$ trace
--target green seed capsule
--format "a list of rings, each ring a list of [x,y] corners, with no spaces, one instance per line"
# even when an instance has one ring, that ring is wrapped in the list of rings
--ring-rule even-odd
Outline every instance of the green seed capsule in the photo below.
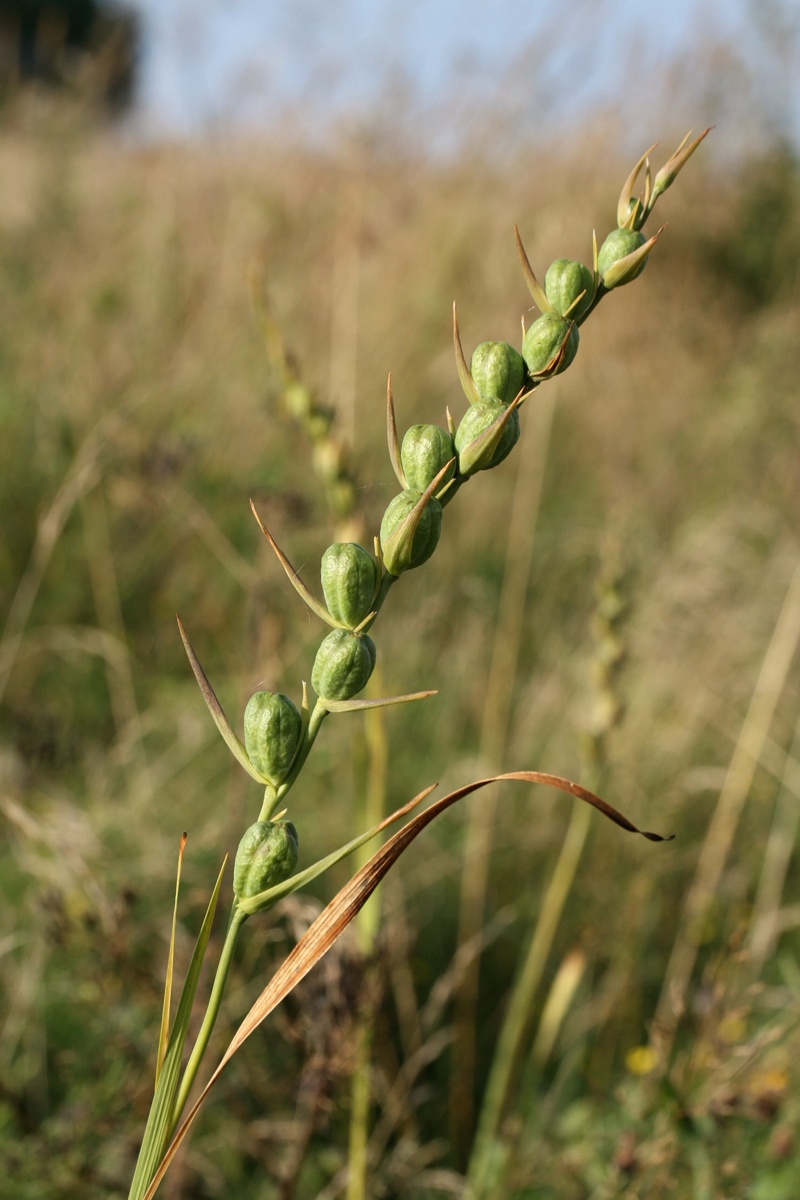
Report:
[[[326,604],[331,616],[351,628],[357,626],[370,612],[376,589],[377,567],[373,559],[362,546],[352,543],[335,543],[324,552],[321,562],[321,581]]]
[[[601,279],[614,264],[643,245],[646,239],[640,231],[621,229],[615,229],[607,236],[598,254],[598,269]],[[622,282],[629,282],[638,276],[643,270],[647,260],[645,258],[638,267]]]
[[[434,497],[430,500],[422,513],[415,531],[401,536],[398,531],[402,523],[409,515],[421,498],[422,493],[416,489],[406,489],[391,501],[384,514],[380,529],[380,539],[384,563],[388,572],[397,577],[405,571],[420,566],[431,557],[439,541],[442,519],[442,506]]]
[[[315,659],[311,679],[313,689],[322,700],[348,700],[357,694],[366,684],[375,666],[376,650],[372,639],[366,635],[357,635],[345,630],[335,629],[322,641]]]
[[[554,261],[548,269],[545,278],[545,292],[556,313],[562,316],[569,310],[569,319],[578,320],[588,308],[592,299],[594,284],[592,272],[578,261],[561,258]],[[576,302],[581,293],[585,293],[576,305]]]
[[[290,877],[295,869],[298,858],[298,836],[294,825],[287,821],[259,821],[249,827],[245,832],[238,846],[233,869],[233,891],[237,900],[250,898]]]
[[[419,424],[411,426],[404,435],[400,454],[402,468],[409,488],[423,492],[447,463],[455,459],[455,451],[451,435],[436,425]],[[455,460],[442,480],[440,485],[443,489],[455,472]]]
[[[524,337],[522,354],[532,376],[552,376],[565,370],[572,362],[577,352],[579,341],[578,327],[568,318],[564,318],[554,311],[543,314],[530,326]],[[563,356],[554,367],[550,366],[557,357],[563,345]]]
[[[498,400],[487,400],[470,406],[460,423],[455,436],[455,444],[459,454],[459,470],[461,475],[467,477],[480,470],[492,468],[504,460],[516,444],[520,435],[520,425],[518,411],[514,410],[503,427],[497,444],[493,446],[487,443],[476,445],[477,439],[508,409]]]
[[[276,788],[288,774],[302,734],[302,720],[297,708],[287,696],[260,690],[249,698],[244,715],[244,738],[246,750],[251,763]]]
[[[504,403],[510,403],[522,389],[526,373],[524,360],[518,351],[506,343],[486,341],[478,345],[473,354],[470,368],[472,377],[479,394],[483,400],[498,400]]]

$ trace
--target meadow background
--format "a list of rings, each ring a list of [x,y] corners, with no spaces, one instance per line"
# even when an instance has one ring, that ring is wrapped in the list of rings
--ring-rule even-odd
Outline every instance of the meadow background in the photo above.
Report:
[[[584,327],[576,363],[527,404],[515,454],[458,494],[434,558],[395,587],[375,629],[379,666],[371,694],[439,688],[425,704],[327,721],[290,805],[306,865],[352,835],[375,805],[397,806],[435,779],[448,789],[495,770],[540,769],[582,779],[644,827],[677,836],[658,846],[572,812],[566,797],[516,787],[472,797],[429,829],[390,876],[380,896],[380,935],[368,956],[354,935],[237,1056],[162,1190],[166,1198],[343,1196],[365,1009],[372,1031],[369,1196],[460,1196],[514,984],[526,962],[518,1050],[486,1152],[491,1194],[518,1198],[795,1197],[799,1166],[800,876],[795,848],[800,798],[800,339],[800,177],[796,145],[772,112],[754,103],[749,126],[712,133],[657,210],[668,226],[641,279],[607,298]],[[424,154],[399,124],[338,129],[320,147],[276,128],[201,142],[138,140],[105,119],[80,87],[55,95],[33,85],[8,89],[0,113],[0,810],[0,963],[0,1197],[125,1196],[149,1101],[179,835],[189,831],[178,949],[184,963],[220,861],[257,813],[257,791],[231,759],[207,716],[176,633],[178,612],[232,720],[259,685],[298,697],[321,632],[285,580],[249,512],[249,497],[313,588],[320,554],[338,536],[370,542],[395,487],[384,444],[386,375],[391,370],[400,427],[462,411],[450,336],[454,298],[466,351],[487,338],[516,341],[528,298],[514,252],[515,221],[539,276],[555,256],[590,258],[591,232],[612,228],[621,181],[651,139],[660,164],[687,129],[665,105],[634,147],[613,104],[552,135],[538,123],[493,140],[490,113],[447,154]],[[219,1032],[232,1029],[317,906],[345,879],[344,868],[248,928]],[[747,83],[724,56],[708,63],[694,125],[712,123]],[[321,411],[298,424],[275,346],[276,327]],[[459,911],[472,906],[482,931],[459,953]],[[335,491],[343,461],[355,490]]]

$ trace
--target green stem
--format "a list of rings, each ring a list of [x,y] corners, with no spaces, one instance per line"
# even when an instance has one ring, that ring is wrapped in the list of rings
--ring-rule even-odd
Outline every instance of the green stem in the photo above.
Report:
[[[261,822],[269,821],[279,802],[276,788],[271,784],[267,783],[265,790],[264,797],[258,820]]]
[[[382,578],[379,590],[373,605],[373,614],[371,619],[368,623],[364,625],[360,632],[366,632],[370,629],[376,618],[385,600],[392,585],[396,582],[398,577],[392,575],[388,572],[385,572]]]
[[[249,914],[242,911],[234,904],[204,1019],[183,1075],[172,1115],[171,1135],[175,1128],[185,1105],[210,1039],[220,1007],[223,993],[232,962],[234,951],[239,934]]]
[[[288,775],[278,789],[275,800],[269,810],[269,815],[284,798],[295,782],[306,760],[324,719],[329,714],[323,702],[318,700],[311,714],[303,743],[300,749]]]

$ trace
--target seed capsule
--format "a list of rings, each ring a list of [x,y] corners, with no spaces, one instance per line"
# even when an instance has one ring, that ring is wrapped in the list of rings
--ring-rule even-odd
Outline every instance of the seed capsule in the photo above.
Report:
[[[375,666],[376,650],[372,639],[366,635],[356,635],[345,630],[335,629],[321,643],[314,662],[311,679],[313,689],[322,700],[348,700],[357,694],[366,684]]]
[[[646,240],[644,235],[639,231],[619,228],[611,231],[601,246],[598,256],[598,271],[602,279],[613,265],[642,246]],[[646,264],[646,257],[631,273],[617,283],[617,287],[631,281],[641,273]]]
[[[555,312],[562,316],[569,310],[569,319],[578,320],[590,305],[594,288],[594,278],[588,268],[578,261],[561,258],[554,261],[548,269],[545,278],[545,292]],[[575,304],[582,292],[584,296]]]
[[[486,341],[477,346],[472,356],[470,372],[478,392],[483,400],[498,400],[503,403],[509,403],[516,397],[523,387],[526,372],[523,358],[516,349],[503,342]]]
[[[570,365],[576,355],[579,343],[579,334],[577,326],[570,319],[562,317],[557,312],[553,311],[542,315],[530,326],[524,337],[522,354],[531,376],[548,377],[562,372]]]
[[[450,434],[436,425],[412,425],[406,432],[401,446],[401,464],[409,488],[423,492],[446,464],[455,458],[453,440]],[[455,472],[455,461],[442,480],[441,485],[443,489]]]
[[[499,464],[510,453],[520,436],[520,423],[517,409],[513,411],[500,432],[499,439],[493,446],[488,440],[478,446],[477,441],[507,409],[499,400],[487,400],[470,406],[460,423],[455,436],[455,444],[459,454],[459,471],[462,476],[469,476],[480,470],[489,469]]]
[[[335,543],[324,552],[321,562],[321,581],[326,604],[331,616],[351,628],[357,626],[370,612],[375,593],[377,577],[377,567],[373,559],[362,546],[352,543]]]
[[[240,900],[250,898],[290,877],[296,867],[298,856],[298,836],[294,825],[287,821],[259,821],[249,827],[245,832],[238,846],[233,868],[233,889],[235,897]]]
[[[245,747],[251,764],[276,788],[288,774],[302,734],[302,720],[297,708],[287,696],[260,690],[251,696],[246,707],[244,717],[244,733]]]
[[[423,494],[417,489],[406,489],[391,501],[384,514],[380,529],[380,539],[384,563],[388,572],[397,577],[405,571],[420,566],[431,557],[439,541],[442,519],[442,506],[434,497],[428,502],[413,533],[406,530],[401,534],[399,528],[412,511]]]

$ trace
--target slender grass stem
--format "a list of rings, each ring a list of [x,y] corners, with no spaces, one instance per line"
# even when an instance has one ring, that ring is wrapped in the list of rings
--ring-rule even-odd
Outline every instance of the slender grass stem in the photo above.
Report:
[[[174,1107],[170,1132],[174,1132],[181,1114],[184,1108],[209,1042],[217,1017],[239,935],[248,915],[235,905],[233,907],[205,1015],[193,1049],[185,1069]]]
[[[473,1189],[471,1200],[493,1194],[484,1187],[487,1164],[493,1160],[493,1144],[521,1056],[533,1008],[533,1004],[585,843],[591,820],[590,812],[576,802],[560,854],[543,899],[541,912],[529,945],[525,961],[514,985],[508,1009],[493,1060],[478,1128],[469,1174]]]
[[[694,878],[686,897],[682,916],[666,972],[655,1017],[654,1026],[663,1066],[668,1061],[677,1029],[684,1010],[686,994],[698,954],[698,946],[690,931],[710,903],[719,885],[779,699],[800,640],[800,569],[798,565],[792,577],[753,691],[750,703],[698,861]]]
[[[279,802],[283,800],[293,785],[302,769],[315,740],[323,721],[328,714],[328,710],[321,701],[317,701],[310,718],[304,741],[300,749],[288,775],[277,791],[275,801],[270,810],[271,813]]]
[[[511,518],[509,523],[503,584],[484,703],[479,755],[493,769],[500,767],[505,752],[511,718],[511,698],[524,625],[525,603],[533,560],[533,550],[554,409],[556,388],[545,392],[536,411],[536,426],[531,431],[534,451],[518,469]],[[498,798],[494,792],[468,812],[459,913],[459,945],[463,946],[476,937],[484,921],[493,828]],[[453,1135],[458,1144],[466,1145],[470,1134],[475,1065],[475,1028],[481,956],[477,955],[467,970],[455,1000],[455,1050],[450,1102]]]

